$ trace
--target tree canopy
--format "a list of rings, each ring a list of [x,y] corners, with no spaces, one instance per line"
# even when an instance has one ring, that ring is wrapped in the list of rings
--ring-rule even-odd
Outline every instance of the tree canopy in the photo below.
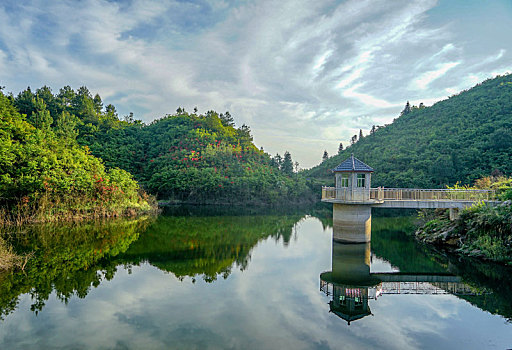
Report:
[[[463,184],[470,184],[479,178],[489,175],[496,170],[507,175],[512,174],[512,75],[505,75],[484,81],[471,89],[427,107],[422,104],[418,107],[407,104],[400,116],[389,125],[374,128],[370,135],[360,139],[352,138],[353,144],[333,157],[306,172],[307,176],[321,178],[326,181],[333,181],[330,170],[349,157],[351,153],[375,169],[372,181],[374,186],[437,188],[453,184],[459,181]]]

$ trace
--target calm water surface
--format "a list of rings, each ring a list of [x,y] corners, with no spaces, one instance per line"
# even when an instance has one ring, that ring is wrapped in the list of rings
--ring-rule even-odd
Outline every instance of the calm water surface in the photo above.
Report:
[[[0,349],[340,349],[512,349],[512,310],[510,268],[446,257],[416,245],[405,233],[413,231],[410,218],[373,218],[372,247],[363,245],[342,246],[332,242],[332,229],[329,215],[209,215],[180,212],[155,219],[126,220],[64,227],[51,226],[27,228],[16,236],[15,243],[22,249],[36,252],[24,274],[0,275]],[[445,282],[410,282],[411,278],[436,278]],[[386,276],[386,281],[374,281],[377,276]]]

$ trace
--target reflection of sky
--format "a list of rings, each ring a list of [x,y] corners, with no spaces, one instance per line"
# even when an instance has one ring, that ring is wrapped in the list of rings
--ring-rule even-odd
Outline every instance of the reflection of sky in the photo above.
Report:
[[[104,282],[89,293],[85,299],[72,298],[67,306],[52,296],[43,310],[36,317],[30,310],[30,296],[22,297],[17,311],[0,324],[0,349],[76,348],[81,349],[158,349],[177,348],[216,349],[220,348],[269,349],[387,348],[392,349],[409,349],[426,348],[445,349],[494,348],[503,349],[512,346],[512,327],[500,317],[490,315],[451,295],[385,295],[369,303],[373,315],[348,325],[329,311],[328,299],[319,289],[319,273],[331,269],[331,231],[323,231],[320,221],[310,217],[298,225],[296,239],[292,239],[288,248],[270,238],[261,242],[254,248],[248,268],[243,272],[236,270],[225,280],[221,279],[209,284],[200,279],[194,284],[189,277],[181,282],[171,274],[163,272],[147,264],[132,269],[132,275],[121,268],[113,280]],[[373,260],[381,268],[385,268],[385,262]]]

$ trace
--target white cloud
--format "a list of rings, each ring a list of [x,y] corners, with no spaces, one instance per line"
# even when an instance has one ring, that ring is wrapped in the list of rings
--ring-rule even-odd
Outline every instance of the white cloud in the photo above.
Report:
[[[233,5],[229,2],[168,2],[139,0],[128,3],[100,0],[77,2],[47,2],[34,0],[22,3],[8,1],[10,6],[0,5],[0,56],[1,84],[16,93],[29,85],[34,88],[45,84],[57,89],[67,84],[75,88],[86,84],[92,92],[100,92],[105,102],[115,104],[121,116],[133,111],[137,117],[150,121],[182,106],[189,110],[196,106],[202,111],[211,109],[231,111],[239,125],[245,123],[251,126],[256,141],[271,153],[291,151],[293,157],[305,166],[316,165],[323,148],[335,153],[340,142],[347,143],[354,130],[388,122],[397,116],[406,101],[433,101],[470,86],[476,77],[484,79],[496,71],[505,72],[511,44],[498,42],[492,54],[466,55],[467,50],[479,46],[470,40],[472,33],[460,34],[451,22],[430,23],[431,9],[439,4],[435,1],[370,1],[350,0],[337,3],[331,1],[299,2],[288,0],[249,1]],[[362,125],[361,116],[368,116],[366,125]],[[289,142],[284,146],[282,137]]]
[[[428,71],[424,73],[412,82],[413,88],[424,90],[434,81],[438,79],[444,75],[450,70],[460,64],[462,62],[452,62],[442,63],[437,65],[435,70]]]

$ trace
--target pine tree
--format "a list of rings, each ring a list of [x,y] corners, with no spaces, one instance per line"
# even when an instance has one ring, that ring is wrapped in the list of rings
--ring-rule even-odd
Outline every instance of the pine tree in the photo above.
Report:
[[[234,127],[235,125],[234,119],[229,112],[230,111],[226,111],[223,115],[222,112],[219,116],[220,119],[224,127]]]
[[[291,156],[291,154],[287,151],[286,151],[283,158],[281,170],[286,174],[288,175],[292,175],[293,173],[293,162]]]
[[[363,134],[362,129],[360,129],[359,136],[359,140],[360,140],[364,137]]]
[[[343,150],[343,144],[340,142],[338,150],[338,154],[340,154]]]
[[[411,111],[411,107],[409,102],[408,100],[405,106],[400,115],[402,116],[410,113]]]
[[[324,162],[329,158],[328,153],[325,149],[322,157],[322,161]]]

